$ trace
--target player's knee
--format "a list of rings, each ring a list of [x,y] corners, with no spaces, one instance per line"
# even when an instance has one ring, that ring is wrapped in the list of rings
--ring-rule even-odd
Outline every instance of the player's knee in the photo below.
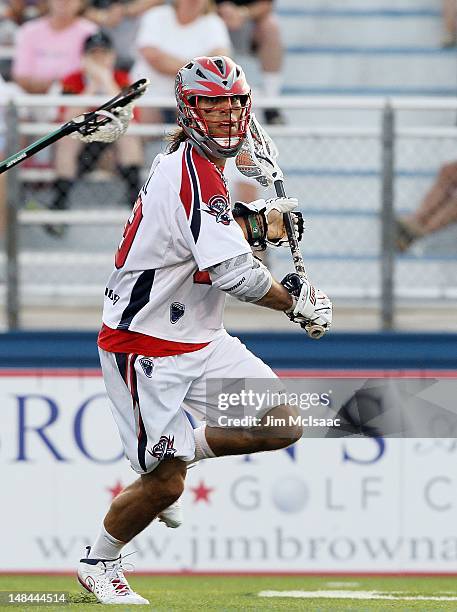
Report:
[[[157,499],[158,497],[169,505],[178,499],[182,494],[184,490],[184,486],[186,469],[185,463],[181,461],[172,459],[164,461],[152,472],[143,476],[142,480],[146,497],[150,497]]]
[[[269,443],[272,448],[280,449],[289,446],[297,441],[302,437],[303,431],[300,416],[297,412],[296,408],[287,405],[283,405],[273,410],[270,414],[270,420],[266,422],[273,424],[273,431],[269,439]]]
[[[300,426],[290,426],[282,431],[276,436],[271,437],[269,441],[270,447],[273,449],[281,449],[286,448],[290,446],[299,440],[302,436],[303,430]]]
[[[165,486],[164,497],[167,501],[167,506],[173,503],[180,498],[184,490],[184,479],[181,474],[177,473],[168,481]]]
[[[303,427],[300,425],[295,425],[290,428],[290,431],[288,436],[289,442],[288,446],[289,445],[293,444],[299,440],[300,440],[303,434]]]

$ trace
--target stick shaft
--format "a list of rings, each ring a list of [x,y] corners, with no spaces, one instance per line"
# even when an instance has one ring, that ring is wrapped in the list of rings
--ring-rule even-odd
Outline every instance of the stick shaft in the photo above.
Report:
[[[32,143],[23,149],[4,160],[0,164],[0,175],[25,160],[64,137],[79,130],[83,126],[93,121],[96,116],[96,112],[103,110],[109,110],[116,107],[125,106],[130,102],[141,95],[145,88],[147,83],[146,79],[141,79],[122,91],[95,110],[73,119],[58,128]],[[100,125],[108,120],[108,119],[100,121]]]
[[[68,124],[63,125],[56,130],[44,136],[1,162],[0,163],[0,174],[1,174],[25,160],[31,157],[38,152],[64,137],[65,136],[77,130],[77,125],[71,130],[67,129]]]
[[[284,213],[283,218],[295,269],[298,275],[303,279],[309,282],[309,281],[300,248],[294,229],[292,218],[290,213]],[[315,324],[310,323],[306,325],[302,324],[308,335],[314,339],[319,339],[324,335],[325,331],[323,327]],[[278,197],[286,197],[286,193],[283,179],[279,179],[274,182],[275,191]]]
[[[298,275],[308,281],[308,278],[304,262],[296,235],[294,230],[292,218],[290,213],[284,213],[284,224],[286,231],[292,256],[295,269]],[[279,179],[274,182],[275,191],[278,197],[286,197],[286,193],[283,179]]]

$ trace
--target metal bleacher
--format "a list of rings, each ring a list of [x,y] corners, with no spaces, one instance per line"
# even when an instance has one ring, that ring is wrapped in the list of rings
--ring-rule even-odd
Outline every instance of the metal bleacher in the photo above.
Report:
[[[337,0],[278,0],[277,7],[286,51],[283,93],[286,101],[291,95],[315,98],[330,95],[340,100],[350,95],[369,101],[376,96],[455,96],[457,92],[457,53],[440,49],[441,27],[440,3],[436,0],[352,0],[342,3]],[[287,127],[271,129],[280,150],[280,160],[287,177],[288,192],[299,197],[309,230],[302,245],[312,277],[336,299],[356,298],[358,308],[368,299],[379,300],[380,272],[379,262],[381,193],[380,184],[381,159],[380,130],[382,117],[380,109],[341,109],[337,105],[332,108],[286,108]],[[101,288],[111,268],[112,254],[119,239],[120,226],[71,226],[65,238],[58,241],[45,234],[41,226],[25,226],[21,233],[21,243],[28,254],[23,255],[22,278],[25,299],[31,303],[44,304],[49,297],[46,287],[52,285],[51,296],[54,304],[100,304]],[[444,297],[455,299],[456,275],[455,270],[456,234],[454,226],[426,240],[410,255],[398,259],[397,274],[403,297],[423,296],[423,274],[434,281],[429,298]],[[444,138],[424,141],[400,139],[397,146],[396,210],[402,211],[414,209],[433,178],[439,164],[455,155],[455,133]],[[72,209],[109,208],[128,214],[122,183],[113,176],[96,173],[80,181],[71,195]],[[421,126],[451,128],[455,123],[456,110],[434,110],[423,112],[407,110],[398,112],[398,125],[402,127]],[[45,182],[37,188],[34,178],[53,171],[41,169],[37,168],[23,169],[26,208],[44,207],[50,198],[49,184]],[[290,270],[290,253],[282,250],[274,253],[271,259],[276,277]],[[255,91],[260,85],[260,73],[253,58],[240,57]],[[148,148],[147,162],[161,146],[156,143]],[[39,261],[41,278],[36,276],[36,265]],[[344,135],[343,130],[353,130],[353,136]]]

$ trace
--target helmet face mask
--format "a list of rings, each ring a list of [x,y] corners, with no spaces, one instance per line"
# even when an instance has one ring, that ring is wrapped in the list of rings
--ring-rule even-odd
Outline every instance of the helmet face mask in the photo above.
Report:
[[[229,57],[201,57],[191,61],[178,72],[175,83],[175,89],[178,111],[178,123],[183,129],[188,137],[196,143],[205,153],[217,158],[226,158],[235,156],[239,150],[245,137],[249,125],[251,106],[251,93],[243,72]]]

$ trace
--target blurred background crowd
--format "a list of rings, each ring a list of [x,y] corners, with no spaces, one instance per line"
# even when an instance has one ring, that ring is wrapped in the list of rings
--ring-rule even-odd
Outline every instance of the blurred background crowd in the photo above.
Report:
[[[358,254],[355,249],[363,243],[363,256],[368,262],[374,241],[375,224],[365,230],[363,215],[373,214],[376,185],[368,183],[380,169],[364,168],[379,155],[374,143],[364,152],[366,141],[335,142],[326,144],[322,138],[292,147],[306,121],[310,127],[323,116],[294,110],[277,102],[298,94],[374,94],[421,93],[456,94],[455,79],[441,87],[446,70],[430,70],[421,62],[448,60],[457,44],[457,0],[404,0],[381,7],[376,1],[343,3],[327,0],[311,3],[283,0],[0,0],[0,91],[54,96],[87,94],[109,98],[128,83],[145,76],[151,81],[146,98],[173,98],[174,75],[192,56],[228,54],[242,63],[254,88],[254,101],[271,100],[276,102],[255,110],[278,138],[294,194],[309,196],[308,215],[324,214],[320,236],[310,233],[308,256],[327,266],[323,273],[337,289],[340,281],[347,288],[358,274],[351,269]],[[97,207],[120,202],[131,207],[153,157],[160,148],[164,130],[153,136],[133,131],[113,145],[85,144],[67,138],[23,164],[21,208],[66,211],[92,204]],[[426,152],[431,162],[423,169],[417,158],[396,180],[411,179],[408,187],[399,191],[393,246],[397,254],[410,252],[423,239],[454,226],[457,221],[457,157],[442,138],[439,153]],[[56,221],[23,232],[24,247],[72,247],[86,237],[77,234],[77,229]],[[335,236],[332,223],[341,232],[340,214],[359,215],[348,249],[347,275],[340,273],[341,251],[328,249],[321,258],[318,248],[330,245]],[[62,123],[86,109],[73,106],[21,108],[21,121]],[[136,126],[173,125],[176,115],[171,107],[146,106],[135,115]],[[237,174],[233,164],[227,171],[234,199],[249,201],[260,196],[255,184]],[[367,125],[366,114],[356,112],[338,120],[340,128]],[[5,234],[5,174],[0,176],[0,236]],[[81,187],[95,172],[105,180],[100,191],[83,192]],[[360,205],[351,194],[351,210],[343,211],[338,203],[353,186]],[[0,137],[0,156],[6,157],[5,108],[0,107],[3,118]],[[407,75],[412,81],[437,82],[435,89],[408,87]],[[371,296],[374,273],[367,263],[366,295]],[[409,60],[409,68],[391,70],[389,60]],[[36,138],[21,135],[21,147]],[[439,280],[440,286],[448,285],[449,272]],[[113,196],[111,176],[119,187]],[[454,112],[447,126],[456,125]],[[413,32],[417,20],[422,29]],[[427,32],[425,22],[434,24]],[[378,70],[380,60],[388,62]],[[449,240],[455,244],[455,231]],[[287,145],[292,148],[287,160]]]
[[[234,49],[253,53],[258,57],[262,74],[263,92],[266,96],[278,96],[281,91],[282,48],[278,23],[274,16],[272,2],[268,0],[243,1],[179,0],[168,2],[161,0],[14,0],[1,2],[0,41],[3,50],[1,68],[3,87],[30,94],[81,94],[111,96],[134,79],[145,77],[150,79],[149,96],[173,96],[174,75],[190,58],[202,55],[232,55]],[[56,146],[54,192],[48,207],[55,210],[66,210],[73,182],[103,162],[106,146],[95,144],[82,148],[76,143],[66,139]],[[127,202],[133,202],[141,184],[141,168],[144,163],[141,140],[127,135],[118,145],[115,157],[118,172],[127,185]],[[175,123],[174,110],[144,109],[137,119],[149,123]],[[277,108],[265,109],[265,118],[268,123],[283,123],[284,119]],[[241,199],[255,199],[255,190],[246,181],[240,183]],[[64,122],[85,109],[61,109],[57,118]],[[64,225],[48,225],[44,227],[49,234],[60,237],[65,233]],[[36,119],[44,117],[41,111],[30,116]]]

